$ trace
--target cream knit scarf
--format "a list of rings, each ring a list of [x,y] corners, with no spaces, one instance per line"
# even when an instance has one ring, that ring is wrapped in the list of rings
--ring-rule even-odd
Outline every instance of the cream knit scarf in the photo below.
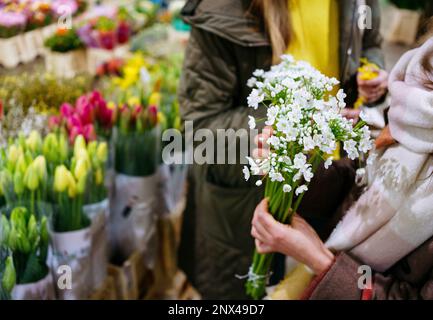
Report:
[[[390,75],[389,88],[391,96],[391,106],[389,114],[390,133],[398,143],[384,150],[377,150],[372,153],[367,168],[368,185],[366,190],[338,225],[326,243],[330,249],[338,251],[348,251],[363,262],[378,271],[385,271],[428,239],[433,236],[433,92],[422,86],[426,78],[419,61],[428,53],[433,51],[433,37],[419,48],[406,53],[397,64]]]

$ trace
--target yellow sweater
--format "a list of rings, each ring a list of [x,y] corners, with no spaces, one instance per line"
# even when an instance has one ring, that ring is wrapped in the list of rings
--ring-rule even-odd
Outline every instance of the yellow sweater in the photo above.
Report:
[[[293,38],[287,52],[291,54],[298,60],[303,60],[308,62],[313,66],[329,77],[339,78],[339,15],[337,0],[289,0],[289,6]]]

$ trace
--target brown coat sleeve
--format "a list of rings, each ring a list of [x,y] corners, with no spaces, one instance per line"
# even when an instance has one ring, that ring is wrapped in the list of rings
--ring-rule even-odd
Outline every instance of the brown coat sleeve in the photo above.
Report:
[[[357,283],[359,275],[357,272],[358,271],[359,263],[357,262],[348,255],[344,253],[340,253],[337,257],[334,263],[328,271],[317,278],[307,290],[308,292],[304,297],[311,300],[361,300],[361,291],[358,287]]]
[[[374,273],[373,278],[373,291],[372,298],[376,300],[412,300],[416,299],[433,300],[433,239],[432,238],[400,261],[386,273]],[[362,291],[358,287],[358,280],[361,275],[358,271],[358,268],[361,264],[346,253],[340,253],[329,270],[316,278],[304,294],[305,299],[320,300],[357,300],[361,299]]]

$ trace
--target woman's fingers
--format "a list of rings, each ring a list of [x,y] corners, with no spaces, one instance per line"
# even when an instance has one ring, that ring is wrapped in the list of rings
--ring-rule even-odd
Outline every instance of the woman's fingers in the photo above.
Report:
[[[272,238],[272,228],[269,227],[264,224],[262,216],[265,215],[270,215],[267,213],[268,207],[268,203],[267,199],[263,199],[260,203],[256,208],[253,219],[252,224],[256,234],[259,236],[262,241],[266,241],[264,240],[270,241]]]
[[[254,159],[260,159],[267,158],[269,156],[270,150],[266,148],[257,148],[252,151],[252,155]]]
[[[271,253],[273,252],[272,248],[268,245],[267,245],[259,240],[256,239],[255,242],[256,248],[258,253],[263,254]]]

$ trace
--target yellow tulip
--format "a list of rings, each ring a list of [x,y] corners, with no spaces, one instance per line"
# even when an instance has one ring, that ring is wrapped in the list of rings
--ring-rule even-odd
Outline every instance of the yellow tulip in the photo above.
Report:
[[[23,153],[22,148],[15,145],[11,145],[9,148],[7,153],[8,157],[8,161],[14,164],[18,161],[18,159]]]
[[[112,101],[111,101],[107,103],[107,108],[110,110],[115,110],[116,106],[116,104]]]
[[[101,185],[103,182],[103,176],[102,169],[98,168],[95,173],[95,179],[96,185]]]
[[[47,174],[46,163],[45,157],[43,156],[39,156],[34,160],[33,164],[39,177],[40,181],[44,181]]]
[[[162,99],[161,93],[157,92],[153,92],[149,98],[148,105],[153,106],[159,107],[161,103],[161,99]]]
[[[23,175],[26,172],[27,168],[27,162],[26,162],[24,154],[21,154],[18,159],[18,161],[16,167],[16,171],[20,171]]]
[[[83,194],[85,192],[87,179],[87,171],[86,174],[82,176],[78,179],[77,188],[77,190],[78,194]]]
[[[67,176],[68,171],[64,165],[63,165],[56,167],[55,171],[54,180],[54,187],[55,191],[60,193],[65,192],[69,185],[69,180]]]
[[[108,146],[106,142],[102,142],[100,143],[99,144],[96,153],[96,155],[98,159],[101,163],[105,163],[107,161],[108,153]]]
[[[128,98],[127,104],[131,107],[137,106],[140,105],[140,99],[137,97],[132,97]]]
[[[28,167],[24,177],[24,181],[26,186],[29,190],[34,191],[39,187],[39,179],[37,170],[34,165],[35,164],[33,164]]]
[[[86,142],[83,136],[82,135],[78,135],[76,138],[74,145],[74,155],[77,156],[81,149],[82,150],[86,150]]]
[[[40,135],[37,131],[32,131],[29,136],[26,140],[25,142],[28,149],[33,152],[37,152],[41,148],[42,144],[42,139]]]
[[[80,180],[82,177],[87,175],[89,169],[88,164],[88,162],[83,158],[79,158],[76,163],[74,170],[74,175],[77,180]]]

